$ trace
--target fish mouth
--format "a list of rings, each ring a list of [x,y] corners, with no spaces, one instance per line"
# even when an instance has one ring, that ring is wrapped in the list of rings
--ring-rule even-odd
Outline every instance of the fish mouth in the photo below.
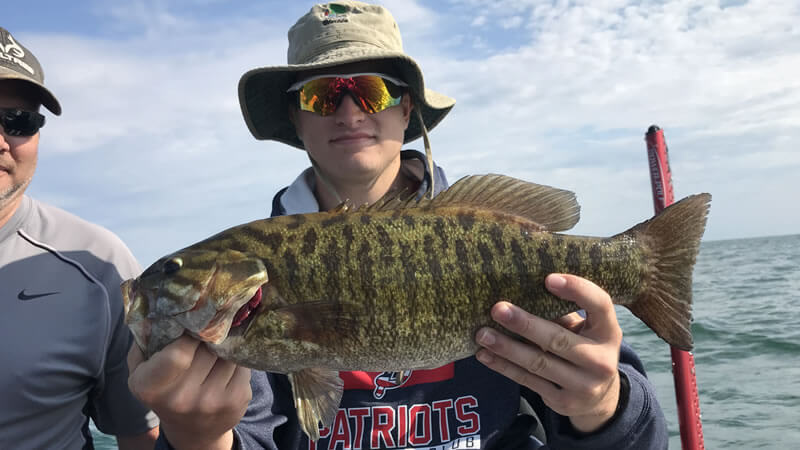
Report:
[[[259,286],[253,296],[243,305],[239,309],[235,315],[229,330],[228,336],[238,336],[244,334],[253,318],[260,312],[262,304],[263,294],[264,289],[267,288],[268,282],[266,284]]]

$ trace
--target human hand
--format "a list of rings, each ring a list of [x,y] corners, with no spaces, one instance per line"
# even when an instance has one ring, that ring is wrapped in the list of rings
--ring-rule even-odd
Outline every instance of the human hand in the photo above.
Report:
[[[533,315],[507,302],[501,301],[494,305],[491,312],[492,318],[510,331],[522,337],[525,341],[517,340],[487,327],[480,329],[476,335],[476,342],[483,347],[477,354],[478,359],[489,367],[540,394],[545,404],[559,414],[569,417],[573,426],[579,431],[588,433],[597,430],[614,415],[619,401],[620,383],[618,364],[622,333],[609,294],[590,281],[573,275],[551,274],[545,280],[547,289],[558,297],[574,302],[587,313],[585,319],[575,312],[553,322]]]
[[[141,350],[134,344],[128,354],[128,362],[130,373],[128,383],[133,394],[156,413],[161,421],[160,428],[174,448],[231,449],[233,442],[232,429],[244,415],[252,395],[250,385],[250,370],[219,358],[208,350],[203,343],[188,336],[182,336],[145,361]]]

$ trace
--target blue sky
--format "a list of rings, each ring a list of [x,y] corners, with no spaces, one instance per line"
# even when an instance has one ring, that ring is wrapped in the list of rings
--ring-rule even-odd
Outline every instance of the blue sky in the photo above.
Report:
[[[652,215],[644,136],[648,126],[658,123],[667,133],[676,197],[707,191],[714,195],[706,240],[800,233],[799,184],[800,156],[800,3],[793,1],[604,1],[454,0],[435,2],[384,0],[399,22],[407,52],[421,64],[429,87],[456,98],[454,112],[431,133],[434,156],[452,181],[466,174],[502,173],[575,191],[582,206],[582,218],[572,233],[601,236],[615,234]],[[41,136],[39,169],[28,193],[107,227],[122,237],[145,267],[159,257],[235,224],[268,216],[273,192],[289,183],[308,163],[304,153],[277,143],[255,141],[241,118],[236,91],[239,77],[252,67],[285,64],[286,30],[313,2],[193,0],[5,2],[0,22],[41,59],[49,86],[60,99],[65,113],[49,118]],[[422,149],[420,140],[405,147]]]

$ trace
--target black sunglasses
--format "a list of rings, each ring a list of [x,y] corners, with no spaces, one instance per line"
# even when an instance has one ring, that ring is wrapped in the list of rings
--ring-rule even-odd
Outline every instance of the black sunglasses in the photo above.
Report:
[[[40,128],[45,125],[45,116],[37,112],[14,109],[0,108],[0,124],[7,135],[12,136],[32,136],[37,133]]]

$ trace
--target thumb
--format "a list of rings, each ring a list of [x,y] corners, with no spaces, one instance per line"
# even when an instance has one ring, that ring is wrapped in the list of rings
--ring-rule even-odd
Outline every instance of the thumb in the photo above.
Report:
[[[129,371],[129,374],[134,372],[135,369],[145,360],[144,355],[138,345],[134,342],[133,342],[127,356],[127,363]]]

